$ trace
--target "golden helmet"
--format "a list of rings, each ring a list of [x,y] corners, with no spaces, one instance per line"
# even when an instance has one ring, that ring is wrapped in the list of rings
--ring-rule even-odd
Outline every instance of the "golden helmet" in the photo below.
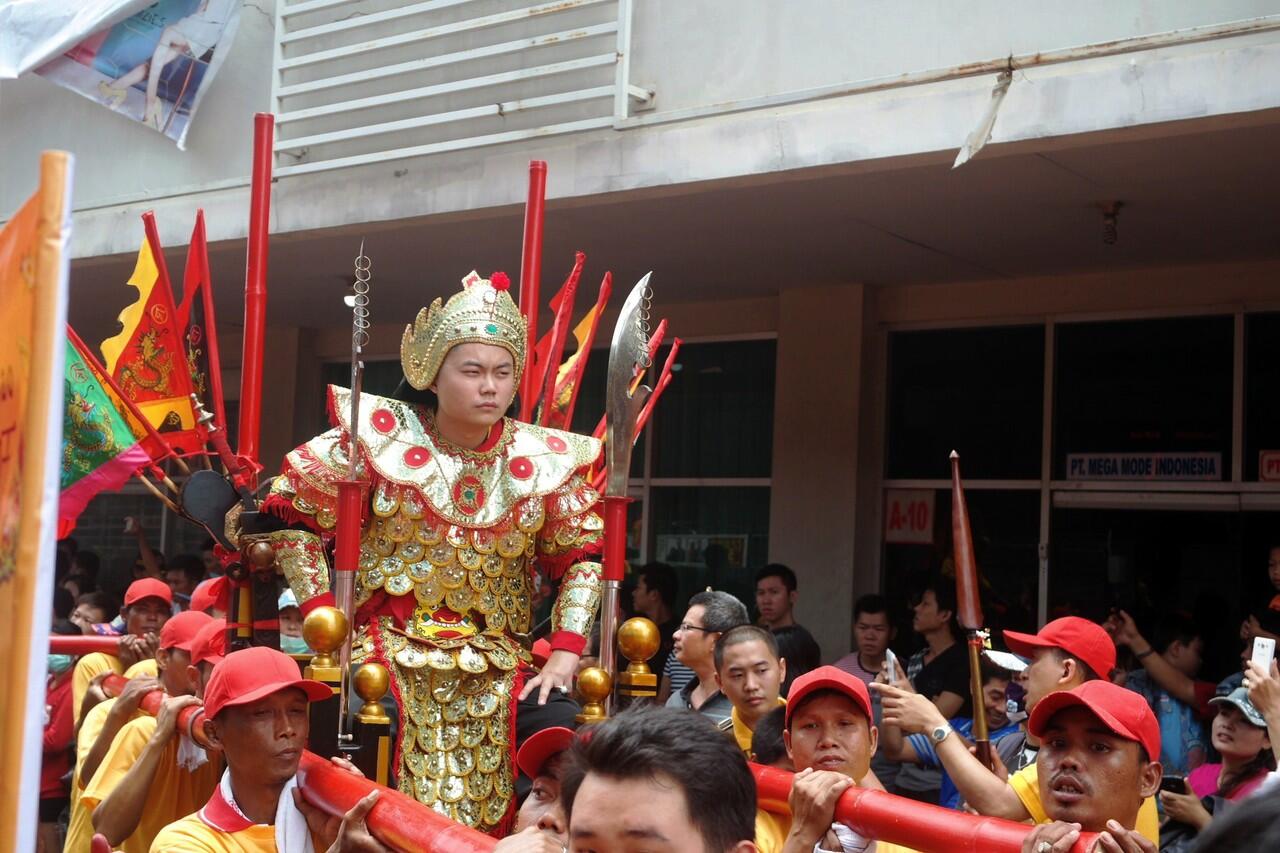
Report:
[[[483,279],[473,270],[462,282],[464,289],[443,303],[439,297],[428,307],[421,310],[412,324],[406,326],[401,345],[401,360],[405,377],[414,389],[423,390],[432,384],[449,350],[461,343],[481,343],[505,347],[513,357],[515,383],[517,387],[525,364],[527,323],[509,294],[510,281],[505,273],[495,271],[489,279]]]

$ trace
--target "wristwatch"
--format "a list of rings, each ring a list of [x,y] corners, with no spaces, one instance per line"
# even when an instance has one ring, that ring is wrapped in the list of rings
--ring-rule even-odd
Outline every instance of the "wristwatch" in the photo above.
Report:
[[[940,744],[949,735],[954,731],[953,727],[948,723],[943,723],[930,731],[930,737],[932,742],[935,746]]]

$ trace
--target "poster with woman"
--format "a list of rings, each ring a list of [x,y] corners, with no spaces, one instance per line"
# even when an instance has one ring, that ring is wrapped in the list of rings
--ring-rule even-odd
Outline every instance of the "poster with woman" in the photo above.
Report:
[[[166,135],[182,150],[194,112],[230,48],[239,19],[242,0],[160,0],[114,25],[93,34],[35,71],[42,76]]]

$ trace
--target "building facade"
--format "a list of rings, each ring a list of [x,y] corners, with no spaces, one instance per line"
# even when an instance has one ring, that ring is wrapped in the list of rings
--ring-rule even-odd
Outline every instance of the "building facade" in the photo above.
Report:
[[[61,146],[77,154],[71,319],[86,340],[108,338],[141,235],[136,215],[154,208],[177,270],[196,207],[207,211],[227,389],[235,388],[253,112],[278,115],[263,453],[268,465],[323,424],[323,385],[340,377],[350,344],[343,298],[361,239],[374,265],[370,390],[391,390],[402,324],[473,268],[517,270],[527,162],[549,162],[544,293],[569,270],[575,248],[588,253],[584,292],[608,268],[624,286],[652,268],[656,310],[686,342],[678,372],[637,460],[634,556],[679,565],[689,592],[709,583],[748,595],[754,569],[768,561],[790,563],[801,577],[800,614],[832,659],[847,650],[854,597],[881,588],[902,604],[921,573],[947,569],[950,548],[948,452],[960,452],[993,624],[1033,625],[1065,609],[1103,616],[1108,606],[1238,610],[1267,595],[1266,555],[1279,519],[1280,431],[1272,414],[1280,283],[1274,156],[1280,136],[1280,1],[1068,3],[920,2],[661,0],[269,1],[244,6],[239,33],[189,132],[187,151],[39,78],[0,83],[0,209],[11,211],[30,190],[37,151]],[[579,416],[591,422],[600,414],[601,389],[586,389]],[[104,536],[115,506],[100,510]]]

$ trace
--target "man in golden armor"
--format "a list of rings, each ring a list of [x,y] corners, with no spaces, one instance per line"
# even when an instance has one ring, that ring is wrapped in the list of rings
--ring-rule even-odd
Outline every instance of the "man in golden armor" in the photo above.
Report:
[[[337,521],[337,482],[347,478],[349,435],[357,435],[359,479],[369,486],[355,587],[353,663],[375,661],[388,667],[400,718],[395,766],[400,790],[461,823],[489,832],[503,826],[513,800],[513,760],[516,701],[529,696],[544,704],[552,690],[568,691],[599,601],[603,526],[588,470],[602,449],[596,439],[517,422],[506,416],[525,364],[526,324],[509,294],[507,276],[497,272],[487,281],[473,272],[447,304],[438,299],[405,330],[401,348],[402,367],[410,386],[434,393],[435,407],[361,394],[358,425],[349,424],[350,391],[330,387],[329,410],[336,427],[290,452],[262,510],[289,524],[287,529],[245,538],[269,540],[304,613],[333,602],[326,552]],[[552,614],[551,657],[536,676],[518,636],[530,630],[533,561],[561,586]]]

